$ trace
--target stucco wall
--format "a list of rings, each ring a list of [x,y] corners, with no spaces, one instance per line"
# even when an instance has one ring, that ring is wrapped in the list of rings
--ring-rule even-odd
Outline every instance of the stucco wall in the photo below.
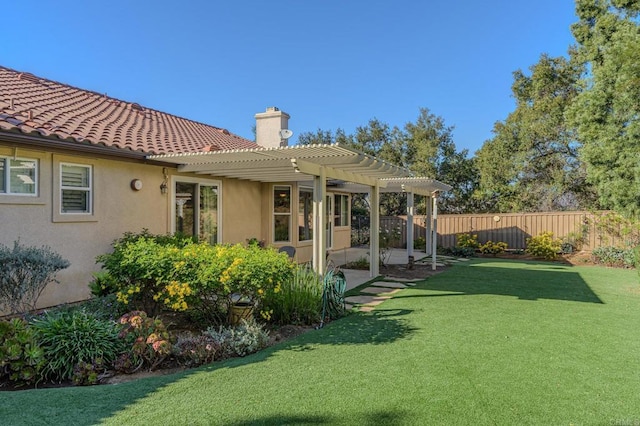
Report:
[[[171,176],[180,176],[174,169],[128,161],[44,152],[20,148],[16,151],[11,147],[0,143],[0,156],[15,156],[26,158],[37,158],[39,162],[38,196],[10,196],[0,193],[0,243],[11,247],[17,239],[24,245],[37,246],[48,245],[71,263],[70,267],[58,273],[59,284],[50,284],[39,299],[38,307],[46,307],[85,299],[90,296],[88,286],[93,273],[101,269],[95,261],[96,256],[110,251],[112,242],[128,231],[139,232],[146,228],[153,234],[171,233]],[[224,179],[222,183],[222,238],[224,243],[244,243],[249,237],[262,237],[262,205],[261,183]],[[93,215],[60,215],[59,210],[59,182],[58,172],[61,162],[93,166]],[[163,169],[168,172],[169,189],[165,195],[161,193],[160,186],[164,179]],[[130,188],[132,179],[142,180],[143,188],[137,192]],[[208,178],[200,175],[199,180]]]
[[[70,267],[56,275],[61,284],[51,284],[44,291],[39,301],[39,306],[48,306],[80,300],[90,296],[87,285],[92,278],[92,273],[101,268],[95,262],[95,256],[109,251],[112,241],[127,231],[139,231],[145,228],[154,233],[168,233],[168,195],[161,195],[159,188],[163,178],[161,167],[128,162],[50,153],[19,148],[18,157],[39,158],[39,197],[7,197],[0,194],[0,221],[2,228],[0,243],[11,247],[17,239],[21,244],[37,246],[48,245],[71,263]],[[93,215],[60,215],[54,205],[58,206],[59,186],[55,176],[61,162],[93,165]],[[131,190],[130,183],[132,179],[141,179],[144,187],[139,191]],[[12,148],[0,145],[0,155],[14,155]]]
[[[228,243],[246,243],[246,240],[253,238],[263,239],[262,230],[262,222],[263,210],[261,184],[256,182],[235,180],[236,179],[225,179],[222,184],[222,202],[223,242]]]

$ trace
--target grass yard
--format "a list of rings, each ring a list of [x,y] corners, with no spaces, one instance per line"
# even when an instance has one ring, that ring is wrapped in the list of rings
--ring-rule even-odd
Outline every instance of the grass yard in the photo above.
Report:
[[[219,424],[224,425],[281,424],[418,425],[432,424],[493,425],[640,425],[640,288],[636,271],[482,259],[460,264],[412,288],[403,291],[370,314],[356,314],[252,356],[216,364],[180,374],[115,385],[6,392],[0,392],[0,423],[10,425],[71,424]]]

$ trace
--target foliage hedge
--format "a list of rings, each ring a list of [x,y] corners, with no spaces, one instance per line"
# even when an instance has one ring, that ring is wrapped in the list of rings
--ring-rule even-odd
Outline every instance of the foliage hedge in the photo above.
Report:
[[[554,239],[552,232],[547,231],[540,234],[540,235],[526,239],[527,249],[526,247],[526,252],[534,256],[541,257],[548,260],[552,260],[556,258],[558,254],[562,249],[562,244],[560,240]]]
[[[154,236],[144,232],[140,234],[127,234],[121,239],[114,242],[112,252],[98,257],[98,262],[102,263],[109,276],[100,278],[117,294],[118,300],[134,309],[143,310],[153,316],[164,310],[182,311],[191,310],[214,321],[221,321],[230,304],[239,299],[246,299],[259,306],[266,296],[280,291],[284,282],[293,277],[294,264],[285,253],[278,253],[274,248],[261,248],[256,245],[210,245],[206,243],[195,243],[184,239]]]

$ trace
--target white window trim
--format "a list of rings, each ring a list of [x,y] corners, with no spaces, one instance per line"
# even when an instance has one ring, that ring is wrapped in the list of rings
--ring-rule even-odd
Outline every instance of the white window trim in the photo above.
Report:
[[[349,194],[335,193],[334,194],[334,211],[333,218],[334,226],[337,228],[347,228],[351,226],[351,198]],[[347,198],[346,207],[347,207],[347,211],[345,216],[346,218],[347,224],[342,225],[335,225],[335,217],[336,205],[335,198],[336,196],[345,197]]]
[[[313,211],[313,189],[312,187],[302,186],[298,186],[298,202],[296,214],[296,224],[300,214],[300,192],[304,190],[306,192],[310,192],[311,194],[311,211]],[[298,238],[298,242],[303,244],[312,243],[313,239],[313,233],[312,231],[310,239],[306,240],[300,240],[299,235],[299,230],[296,237]],[[313,226],[313,218],[312,221],[311,225]]]
[[[292,185],[280,184],[274,184],[271,188],[271,235],[272,235],[271,239],[274,244],[287,244],[292,242],[292,229],[293,203],[293,192]],[[290,200],[289,213],[275,213],[275,199],[274,194],[276,187],[289,188]],[[286,241],[275,241],[275,216],[289,216],[289,239]]]
[[[10,160],[34,161],[36,165],[35,167],[34,186],[34,193],[27,193],[11,192],[9,187],[9,191],[0,191],[0,196],[7,197],[28,197],[35,198],[39,197],[39,190],[40,192],[39,183],[39,174],[40,162],[38,158],[19,157],[7,156],[0,156],[0,161],[4,162],[5,186],[10,186]]]
[[[93,165],[87,164],[68,162],[59,162],[59,169],[58,194],[59,198],[59,214],[65,216],[92,216],[94,211],[94,181],[93,176],[94,170]],[[80,191],[80,190],[88,192],[89,196],[88,205],[88,211],[80,212],[63,212],[63,203],[62,196],[63,190],[71,190]],[[89,170],[89,183],[88,187],[70,187],[62,185],[63,172],[62,170],[64,166],[82,167]]]
[[[218,211],[217,218],[218,222],[217,243],[220,244],[223,242],[222,233],[223,232],[222,219],[223,202],[222,195],[222,182],[223,181],[189,177],[185,176],[173,175],[171,178],[171,185],[170,189],[171,199],[170,207],[171,229],[171,233],[175,235],[176,229],[176,197],[175,188],[176,182],[194,183],[200,185],[213,186],[217,186],[218,190]],[[194,205],[199,205],[199,197],[200,191],[196,191],[197,200],[194,200]]]

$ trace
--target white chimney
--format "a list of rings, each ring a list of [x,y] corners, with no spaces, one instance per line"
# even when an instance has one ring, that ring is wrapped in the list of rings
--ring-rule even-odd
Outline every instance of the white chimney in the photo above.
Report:
[[[277,147],[288,146],[288,139],[292,134],[288,129],[288,125],[289,115],[275,107],[267,107],[265,112],[255,114],[256,124],[256,141],[257,145],[267,148],[272,148]]]

